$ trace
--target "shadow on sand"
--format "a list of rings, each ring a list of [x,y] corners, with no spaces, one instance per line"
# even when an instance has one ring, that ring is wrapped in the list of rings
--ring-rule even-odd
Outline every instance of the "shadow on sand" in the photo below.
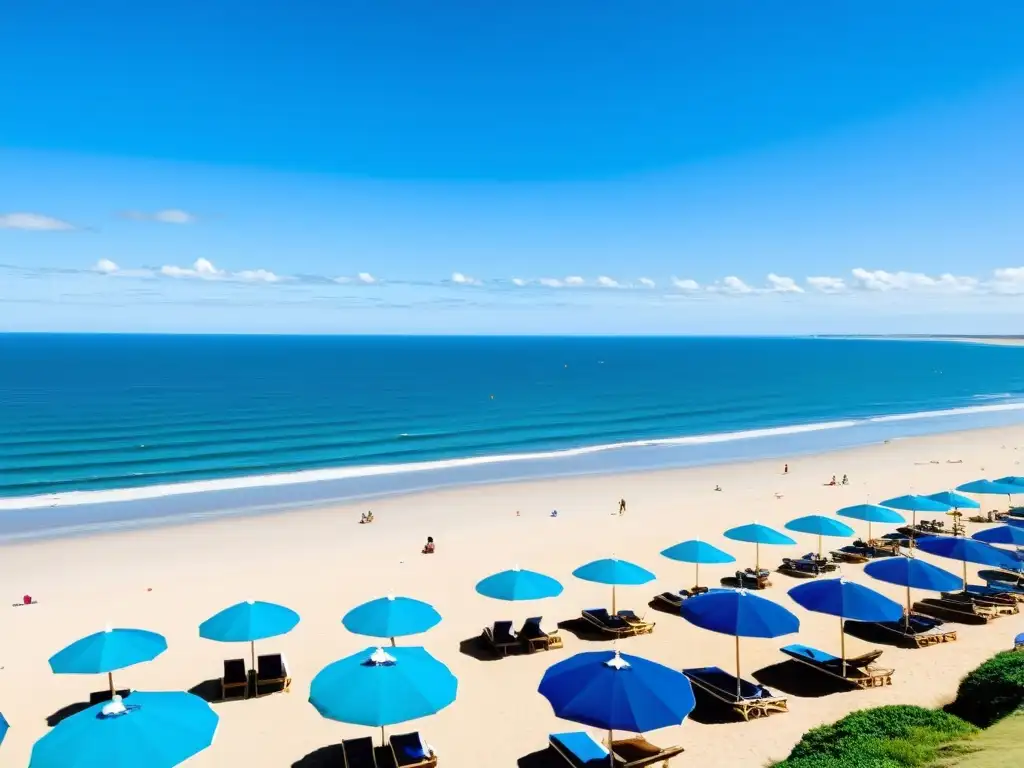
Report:
[[[502,655],[497,653],[488,646],[481,635],[477,635],[461,641],[459,645],[460,653],[482,662],[498,661],[502,659]]]
[[[563,621],[558,624],[559,630],[564,630],[570,633],[580,640],[591,642],[607,641],[609,637],[581,617]]]
[[[817,698],[851,691],[854,687],[839,680],[813,670],[793,660],[788,660],[759,669],[752,675],[757,682],[771,689],[775,689],[789,696],[805,698]]]
[[[292,764],[291,768],[335,768],[346,765],[342,744],[335,744],[319,748],[306,755]]]
[[[565,765],[564,761],[549,748],[545,748],[531,753],[520,758],[517,762],[517,768],[559,768]]]
[[[75,702],[67,705],[57,710],[46,718],[47,725],[52,728],[65,719],[94,705],[111,700],[111,694],[109,690],[104,690],[90,693],[89,702]],[[124,699],[127,699],[131,693],[130,689],[122,689],[115,692]]]

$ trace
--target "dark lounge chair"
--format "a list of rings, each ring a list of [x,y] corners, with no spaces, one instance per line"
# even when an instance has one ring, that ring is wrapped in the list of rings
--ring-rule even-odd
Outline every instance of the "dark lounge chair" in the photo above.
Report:
[[[983,625],[1000,616],[994,608],[987,606],[980,606],[972,603],[936,598],[926,598],[914,603],[912,608],[913,612],[919,613],[946,621],[951,621],[971,625]]]
[[[223,677],[221,678],[222,700],[228,699],[230,694],[247,697],[249,677],[245,661],[241,659],[223,661]]]
[[[763,686],[744,680],[737,681],[736,677],[718,667],[682,669],[683,673],[691,682],[696,687],[729,706],[747,721],[753,718],[768,716],[774,712],[788,712],[788,702],[786,698],[777,696]]]
[[[661,748],[651,743],[641,736],[631,738],[614,740],[612,744],[612,751],[616,759],[616,764],[622,768],[642,768],[659,764],[667,767],[670,760],[684,752],[683,747],[677,746]]]
[[[639,616],[632,610],[625,609],[617,611],[617,616],[623,620],[633,629],[635,634],[648,634],[653,632],[655,626],[655,622],[646,622],[643,617]]]
[[[809,560],[804,558],[783,558],[782,563],[777,570],[781,573],[797,578],[814,578],[821,574],[823,570],[816,561]]]
[[[968,591],[946,592],[941,593],[941,599],[974,604],[980,606],[993,608],[998,615],[1017,615],[1020,611],[1016,597],[1006,594],[1000,594],[995,592],[983,593],[971,590],[968,584]]]
[[[769,578],[770,572],[766,569],[761,569],[756,575],[754,569],[748,568],[742,571],[737,570],[735,573],[735,580],[741,588],[756,589],[765,589],[771,586]]]
[[[291,681],[284,657],[279,654],[257,656],[257,669],[256,690],[257,696],[266,688],[272,689],[268,692],[275,692],[275,688],[283,692],[289,692]]]
[[[844,665],[841,658],[815,648],[801,644],[791,644],[781,648],[781,652],[796,661],[829,676],[861,689],[891,685],[891,676],[895,670],[879,668],[871,662],[854,665],[848,662]],[[871,654],[877,659],[881,652]]]
[[[611,615],[605,608],[584,610],[581,615],[585,621],[603,633],[619,637],[631,636],[637,632],[624,619],[616,615]]]
[[[608,768],[611,762],[610,755],[607,747],[594,739],[587,732],[572,732],[549,734],[549,744],[551,749],[573,768]]]
[[[362,737],[354,739],[344,740],[342,746],[345,768],[377,768],[374,745],[372,737]]]
[[[392,735],[389,740],[395,763],[398,768],[432,768],[438,764],[438,758],[431,748],[424,743],[418,731],[410,733]]]
[[[557,629],[553,632],[546,632],[542,626],[542,617],[533,617],[526,620],[518,635],[530,653],[539,649],[544,651],[562,647],[562,639],[557,633]]]
[[[847,621],[844,625],[844,631],[849,631],[849,627],[868,629],[872,629],[889,636],[893,636],[905,647],[920,648],[936,645],[940,643],[956,641],[957,637],[956,631],[944,628],[944,621],[934,617],[912,612],[909,619],[905,616],[901,620],[889,622],[855,622]]]
[[[835,550],[830,553],[833,561],[836,563],[861,564],[869,562],[872,558],[874,554],[873,550],[866,547],[858,547],[851,545],[838,550]]]
[[[492,626],[483,628],[482,636],[486,644],[497,654],[506,655],[511,651],[519,648],[520,642],[512,630],[513,625],[511,621],[496,621]]]

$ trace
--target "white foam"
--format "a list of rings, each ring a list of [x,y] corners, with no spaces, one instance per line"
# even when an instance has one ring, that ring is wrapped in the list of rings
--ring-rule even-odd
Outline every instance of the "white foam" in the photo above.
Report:
[[[1010,403],[846,420],[680,437],[647,439],[549,451],[495,455],[434,461],[332,468],[263,475],[244,476],[120,489],[70,492],[21,497],[0,498],[0,511],[44,508],[143,500],[173,495],[289,485],[504,463],[565,458],[635,447],[699,445],[848,428],[862,423],[901,421],[985,412],[1024,410],[1024,402]]]

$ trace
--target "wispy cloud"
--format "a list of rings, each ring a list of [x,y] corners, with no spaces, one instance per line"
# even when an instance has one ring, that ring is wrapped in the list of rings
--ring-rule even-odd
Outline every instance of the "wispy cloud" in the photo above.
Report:
[[[638,280],[639,286],[646,288],[655,288],[657,284],[655,281],[647,277],[640,277]]]
[[[700,290],[701,288],[700,284],[696,281],[691,279],[683,279],[673,276],[671,279],[672,284],[676,289],[687,292],[695,292]]]
[[[948,273],[935,277],[920,273],[900,271],[890,272],[883,270],[868,270],[861,268],[856,268],[851,271],[853,287],[860,290],[878,292],[924,290],[952,292],[971,292],[978,288],[980,281],[972,277],[956,276]]]
[[[153,221],[162,223],[182,225],[195,223],[198,219],[196,215],[185,210],[184,209],[164,209],[153,212],[127,211],[122,214],[125,218],[141,221]]]
[[[601,275],[597,279],[597,286],[604,288],[619,288],[624,287],[617,281],[610,277]]]
[[[209,259],[199,258],[189,267],[182,267],[174,265],[166,265],[161,267],[159,271],[161,276],[178,279],[227,280],[242,282],[257,283],[278,283],[289,279],[264,269],[253,269],[230,272],[216,267]]]
[[[812,276],[806,278],[807,284],[817,291],[827,294],[836,294],[845,292],[847,289],[845,281],[841,278],[828,276]]]
[[[69,231],[79,229],[75,225],[63,220],[43,214],[27,212],[0,213],[0,229],[11,229],[27,231]]]
[[[451,276],[451,282],[457,285],[480,285],[482,281],[461,272],[453,272]]]
[[[567,276],[564,281],[565,285],[574,287],[581,286],[585,285],[585,279],[580,276]]]
[[[707,287],[708,292],[720,293],[730,295],[746,295],[755,293],[755,289],[750,286],[737,276],[730,275],[722,279],[720,283],[715,283]]]
[[[792,277],[780,276],[770,272],[767,277],[770,292],[779,293],[795,293],[797,294],[804,293],[804,289],[798,285]]]

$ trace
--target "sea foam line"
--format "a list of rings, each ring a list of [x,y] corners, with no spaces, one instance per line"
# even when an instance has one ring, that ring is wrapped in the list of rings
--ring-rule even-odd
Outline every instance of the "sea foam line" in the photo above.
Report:
[[[513,462],[564,458],[637,447],[698,445],[847,428],[864,423],[900,421],[988,412],[1024,410],[1024,402],[1016,402],[930,411],[747,430],[668,438],[655,438],[537,452],[505,454],[431,461],[348,467],[212,479],[192,482],[162,484],[135,488],[76,491],[32,496],[0,498],[0,511],[144,500],[173,495],[299,484]]]

